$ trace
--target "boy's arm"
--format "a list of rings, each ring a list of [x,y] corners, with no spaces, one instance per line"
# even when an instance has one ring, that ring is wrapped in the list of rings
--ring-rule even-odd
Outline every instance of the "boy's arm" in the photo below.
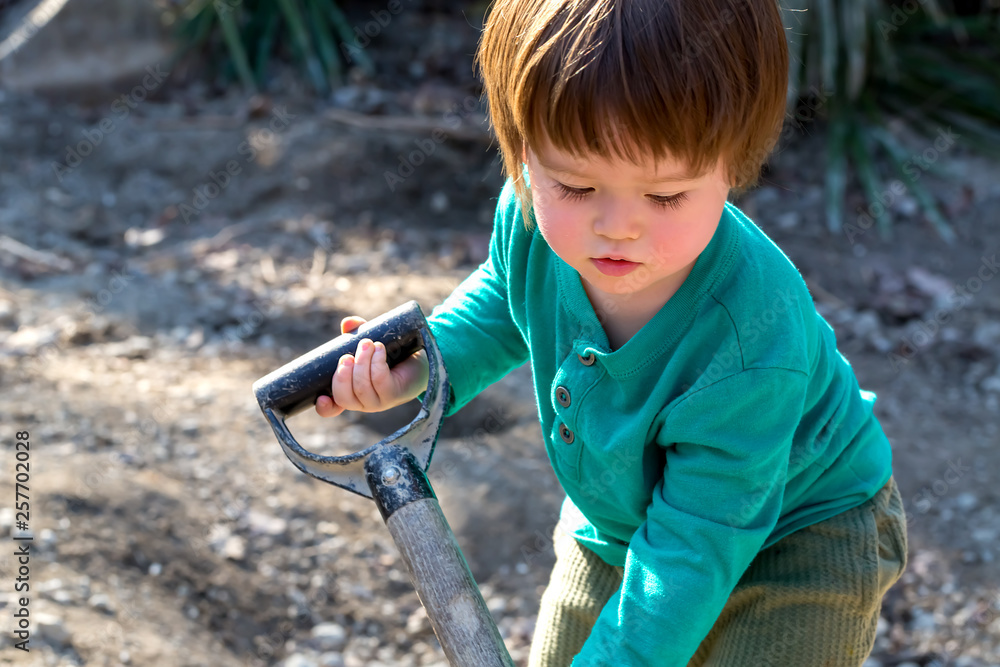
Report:
[[[516,225],[520,224],[520,211],[516,204],[509,178],[499,197],[487,259],[427,316],[427,322],[436,340],[449,376],[450,394],[446,417],[454,414],[485,388],[529,360],[529,353],[525,339],[513,318],[509,299],[507,273],[509,250]],[[424,392],[417,399],[423,400]]]
[[[772,531],[780,515],[793,436],[801,418],[808,378],[804,372],[779,368],[747,369],[696,392],[672,409],[656,439],[666,450],[665,474],[655,486],[646,519],[632,537],[627,554],[623,584],[603,609],[591,634],[572,665],[576,667],[644,666],[685,667],[713,626],[738,581]],[[746,400],[752,396],[766,396],[771,400]]]

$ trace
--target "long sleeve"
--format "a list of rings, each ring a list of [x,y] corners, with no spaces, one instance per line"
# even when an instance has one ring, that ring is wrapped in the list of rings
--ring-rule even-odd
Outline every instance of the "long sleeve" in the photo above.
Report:
[[[576,667],[649,667],[685,667],[711,629],[733,589],[773,529],[780,515],[793,436],[801,418],[808,379],[806,373],[779,368],[748,368],[694,392],[669,410],[655,440],[665,451],[664,474],[654,487],[646,518],[631,538],[625,561],[623,584],[603,609],[588,640],[572,664]]]
[[[520,223],[514,202],[512,185],[508,182],[501,193],[496,211],[488,258],[427,316],[428,324],[437,342],[449,376],[450,390],[449,404],[446,416],[454,414],[488,386],[529,360],[529,351],[523,334],[514,321],[508,297],[508,254],[515,225]]]

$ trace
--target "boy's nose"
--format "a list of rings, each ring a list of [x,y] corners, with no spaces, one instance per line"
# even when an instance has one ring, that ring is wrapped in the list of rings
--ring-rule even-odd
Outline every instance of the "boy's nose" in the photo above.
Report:
[[[595,234],[614,240],[635,240],[641,235],[642,224],[639,213],[632,207],[620,205],[610,205],[599,210],[594,218],[593,229]]]

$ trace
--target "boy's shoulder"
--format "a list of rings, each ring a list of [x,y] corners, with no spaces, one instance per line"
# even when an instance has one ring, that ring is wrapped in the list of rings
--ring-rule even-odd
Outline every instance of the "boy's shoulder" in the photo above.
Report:
[[[743,358],[743,368],[779,367],[809,372],[819,316],[807,286],[799,270],[791,260],[759,227],[734,204],[727,202],[726,209],[739,240],[735,259],[729,272],[714,288],[711,295],[712,301],[726,311]]]

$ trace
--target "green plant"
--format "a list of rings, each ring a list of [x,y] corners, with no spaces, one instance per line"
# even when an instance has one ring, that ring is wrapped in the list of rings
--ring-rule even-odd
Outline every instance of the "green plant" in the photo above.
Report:
[[[375,73],[372,61],[362,49],[355,46],[355,36],[342,11],[333,0],[185,0],[174,9],[166,13],[174,28],[180,47],[175,59],[202,48],[210,63],[218,63],[221,73],[226,80],[238,79],[247,91],[255,92],[266,83],[269,62],[283,55],[282,50],[288,44],[291,48],[291,55],[299,62],[316,92],[323,95],[343,83],[343,71],[348,59],[371,75]]]
[[[954,128],[961,143],[983,153],[1000,159],[1000,30],[1000,14],[986,6],[943,10],[936,0],[893,0],[893,4],[880,0],[788,0],[782,5],[790,48],[789,107],[795,106],[801,90],[820,89],[829,103],[823,110],[827,119],[826,218],[829,231],[837,234],[843,223],[843,202],[850,163],[869,203],[868,210],[882,239],[891,239],[891,222],[887,208],[881,203],[887,191],[881,165],[886,162],[890,178],[897,178],[917,201],[926,218],[945,242],[952,243],[956,237],[933,198],[921,182],[905,146],[890,130],[889,117],[932,139],[944,128]],[[920,169],[940,172],[933,163],[918,165]]]

